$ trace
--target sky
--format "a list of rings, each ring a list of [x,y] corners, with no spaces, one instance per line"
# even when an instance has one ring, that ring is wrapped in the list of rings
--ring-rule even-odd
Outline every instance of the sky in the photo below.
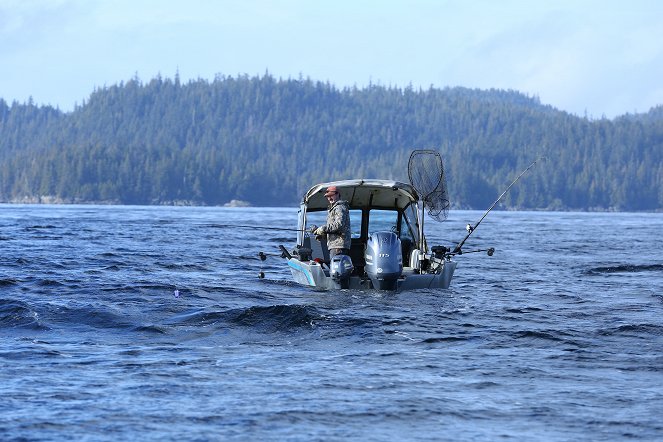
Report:
[[[403,88],[456,87],[515,90],[540,99],[541,103],[580,116],[599,118],[644,112],[663,103],[663,1],[655,0],[232,0],[0,0],[0,97],[8,103],[32,101],[70,111],[84,102],[95,89],[118,84],[136,76],[145,83],[154,77],[213,80],[215,76],[262,75],[267,72],[277,78],[304,78],[331,83],[340,88],[373,84]]]

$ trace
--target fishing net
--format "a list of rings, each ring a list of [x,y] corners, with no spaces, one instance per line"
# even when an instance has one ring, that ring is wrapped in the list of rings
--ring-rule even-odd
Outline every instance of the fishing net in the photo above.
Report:
[[[448,194],[444,169],[441,157],[438,152],[431,150],[414,150],[410,156],[408,164],[408,174],[410,182],[420,196],[429,215],[437,221],[443,221],[447,219],[450,204]]]

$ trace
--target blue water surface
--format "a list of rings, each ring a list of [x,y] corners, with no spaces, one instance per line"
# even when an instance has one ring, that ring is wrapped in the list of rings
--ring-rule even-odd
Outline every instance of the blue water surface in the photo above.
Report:
[[[293,283],[284,261],[278,257],[278,245],[294,246],[297,209],[14,205],[0,206],[0,440],[443,440],[466,441],[525,440],[662,440],[663,431],[663,214],[599,213],[491,212],[464,247],[468,251],[495,246],[494,256],[470,252],[456,258],[458,267],[450,290],[421,290],[399,293],[351,291],[316,292]],[[464,224],[476,221],[483,212],[457,211],[444,223],[427,222],[429,244],[451,244],[465,236]],[[258,259],[260,250],[270,255],[264,263]]]

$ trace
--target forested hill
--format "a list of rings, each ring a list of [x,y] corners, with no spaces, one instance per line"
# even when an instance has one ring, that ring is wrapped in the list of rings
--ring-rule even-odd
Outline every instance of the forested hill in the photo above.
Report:
[[[180,83],[179,79],[156,78],[146,83],[136,79],[95,90],[87,101],[68,114],[48,106],[0,102],[0,201],[106,202],[132,204],[164,204],[181,203],[219,205],[238,198],[256,205],[296,205],[306,189],[318,182],[351,178],[391,178],[407,181],[407,161],[412,148],[435,148],[442,154],[453,206],[485,209],[524,168],[541,155],[548,157],[515,185],[504,200],[506,207],[586,210],[659,210],[663,208],[663,107],[654,108],[648,114],[627,115],[613,120],[580,118],[541,104],[539,100],[513,91],[454,88],[420,90],[378,86],[339,89],[329,84],[303,79],[278,80],[267,74],[260,77],[224,77]]]

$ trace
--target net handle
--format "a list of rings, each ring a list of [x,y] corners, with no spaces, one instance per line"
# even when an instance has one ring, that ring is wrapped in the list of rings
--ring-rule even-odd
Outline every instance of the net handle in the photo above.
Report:
[[[419,248],[423,253],[427,253],[426,244],[424,240],[424,226],[426,199],[434,192],[436,191],[442,180],[444,171],[442,161],[439,152],[432,150],[413,150],[408,161],[408,176],[410,183],[415,189],[420,196],[421,206],[419,229]],[[437,179],[434,186],[424,195],[424,190],[415,184],[416,179],[413,178],[415,167],[414,161],[415,163],[417,156],[426,156],[424,155],[432,156],[431,155],[435,157],[434,162],[437,165],[438,169],[436,173]],[[420,166],[426,163],[425,162],[421,162]]]

